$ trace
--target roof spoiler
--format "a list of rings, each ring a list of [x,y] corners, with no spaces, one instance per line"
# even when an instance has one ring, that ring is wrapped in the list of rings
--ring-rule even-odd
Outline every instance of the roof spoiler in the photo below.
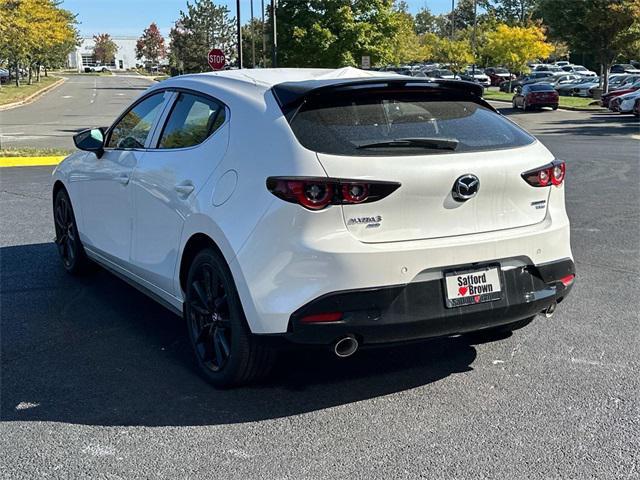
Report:
[[[365,79],[350,79],[346,80],[336,79],[312,80],[296,82],[286,82],[274,85],[271,89],[285,115],[300,106],[309,94],[314,94],[329,90],[334,91],[356,91],[361,89],[378,88],[393,88],[404,87],[408,89],[415,88],[430,88],[466,94],[477,98],[478,102],[493,110],[491,106],[482,99],[483,89],[481,85],[472,82],[457,80],[410,78],[369,78]]]

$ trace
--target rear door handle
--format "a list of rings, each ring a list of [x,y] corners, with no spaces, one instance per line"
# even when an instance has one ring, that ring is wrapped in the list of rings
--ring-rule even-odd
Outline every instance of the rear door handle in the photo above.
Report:
[[[126,186],[127,185],[128,185],[130,178],[128,175],[124,175],[124,174],[116,177],[116,181],[117,181],[121,184]]]
[[[195,188],[193,184],[187,183],[183,184],[180,184],[175,186],[174,188],[177,193],[185,197],[189,195],[193,192]]]

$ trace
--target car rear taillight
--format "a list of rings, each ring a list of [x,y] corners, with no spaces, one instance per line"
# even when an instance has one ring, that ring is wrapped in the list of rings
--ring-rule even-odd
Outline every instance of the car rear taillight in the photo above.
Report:
[[[298,204],[310,210],[320,210],[330,205],[356,204],[373,202],[388,196],[401,186],[396,182],[354,180],[317,177],[269,177],[266,182],[268,190],[276,196],[286,201]]]
[[[552,185],[559,186],[563,183],[565,176],[565,171],[566,169],[564,161],[555,160],[555,161],[542,167],[525,172],[521,176],[527,183],[535,187],[544,187]]]

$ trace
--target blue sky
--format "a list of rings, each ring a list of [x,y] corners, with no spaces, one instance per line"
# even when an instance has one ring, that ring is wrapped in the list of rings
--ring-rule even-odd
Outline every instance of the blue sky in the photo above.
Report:
[[[180,10],[186,8],[186,0],[63,0],[63,7],[77,14],[80,22],[79,28],[82,35],[91,35],[99,33],[109,33],[113,36],[139,36],[150,23],[155,21],[164,35],[167,35],[173,23],[177,19]],[[442,13],[451,9],[451,0],[406,0],[413,14],[426,5],[434,14]],[[250,0],[241,0],[241,11],[243,23],[249,18]],[[235,0],[217,0],[217,4],[225,4],[229,7],[231,14],[235,17]],[[261,0],[253,0],[255,14],[259,13]],[[271,0],[264,0],[267,5]]]

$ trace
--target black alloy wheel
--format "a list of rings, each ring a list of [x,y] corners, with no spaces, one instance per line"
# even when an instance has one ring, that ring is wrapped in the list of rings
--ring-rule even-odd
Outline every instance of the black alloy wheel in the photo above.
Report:
[[[270,371],[275,359],[275,352],[256,338],[251,332],[245,317],[232,275],[224,258],[213,249],[207,248],[197,254],[191,263],[186,281],[184,311],[188,334],[192,347],[196,363],[201,374],[216,387],[225,388],[246,384],[265,376]]]
[[[67,193],[61,189],[56,193],[54,204],[54,220],[56,236],[55,241],[61,260],[66,271],[72,274],[77,274],[87,266],[88,262],[84,249],[80,241],[73,209]]]
[[[187,310],[189,314],[188,319],[191,338],[193,339],[195,352],[199,360],[204,367],[214,372],[219,372],[225,368],[231,353],[232,334],[228,299],[224,283],[219,273],[211,263],[200,263],[196,269],[189,283],[188,301]]]

